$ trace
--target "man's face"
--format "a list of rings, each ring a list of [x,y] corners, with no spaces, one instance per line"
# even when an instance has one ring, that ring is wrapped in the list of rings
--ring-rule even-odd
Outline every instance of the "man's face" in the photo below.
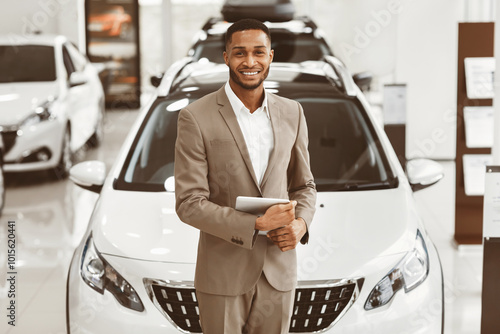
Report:
[[[230,80],[244,89],[252,90],[258,88],[266,78],[269,72],[269,67],[273,57],[273,51],[270,47],[270,42],[265,33],[260,30],[246,30],[237,32],[232,35],[232,40],[226,47],[224,54],[225,63],[229,67],[230,73]]]

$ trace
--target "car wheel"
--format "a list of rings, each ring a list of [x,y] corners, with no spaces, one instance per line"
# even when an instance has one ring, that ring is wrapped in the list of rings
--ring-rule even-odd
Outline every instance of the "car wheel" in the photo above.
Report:
[[[69,128],[67,128],[63,137],[62,145],[61,150],[61,155],[59,161],[57,165],[53,170],[53,174],[57,179],[61,179],[65,178],[69,175],[69,171],[73,164],[73,156],[70,145],[71,141],[71,134]]]
[[[96,124],[95,131],[92,135],[87,142],[88,147],[98,147],[102,142],[104,135],[104,108],[100,108],[100,110],[98,114],[98,119]]]

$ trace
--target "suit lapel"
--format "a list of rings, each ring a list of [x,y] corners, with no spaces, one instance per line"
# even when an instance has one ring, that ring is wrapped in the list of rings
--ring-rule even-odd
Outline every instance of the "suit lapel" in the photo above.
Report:
[[[277,102],[272,94],[268,94],[268,103],[269,111],[274,138],[274,147],[271,153],[266,170],[263,176],[261,184],[261,189],[264,189],[265,184],[275,164],[278,157],[277,149],[280,144],[280,133],[281,129],[280,125],[281,115],[281,110],[280,106]]]
[[[257,180],[253,167],[249,154],[247,146],[242,132],[231,105],[225,93],[224,86],[217,92],[217,103],[220,105],[219,112],[222,116],[231,132],[234,139],[242,156],[247,168],[255,184],[259,190],[261,189]]]

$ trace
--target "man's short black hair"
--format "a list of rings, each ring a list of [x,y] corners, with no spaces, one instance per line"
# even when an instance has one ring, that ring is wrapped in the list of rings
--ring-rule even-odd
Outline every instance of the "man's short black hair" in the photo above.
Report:
[[[225,37],[225,47],[227,52],[227,46],[232,40],[232,35],[236,32],[247,30],[260,30],[264,32],[267,36],[271,43],[271,36],[268,27],[260,21],[255,19],[241,19],[230,26],[227,30]]]

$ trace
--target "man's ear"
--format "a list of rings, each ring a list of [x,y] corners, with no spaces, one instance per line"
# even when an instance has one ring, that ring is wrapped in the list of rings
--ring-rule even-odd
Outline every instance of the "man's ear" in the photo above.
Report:
[[[274,57],[274,51],[272,48],[270,51],[270,62],[272,62]]]
[[[228,55],[226,51],[224,51],[223,54],[224,60],[226,65],[229,66]]]

